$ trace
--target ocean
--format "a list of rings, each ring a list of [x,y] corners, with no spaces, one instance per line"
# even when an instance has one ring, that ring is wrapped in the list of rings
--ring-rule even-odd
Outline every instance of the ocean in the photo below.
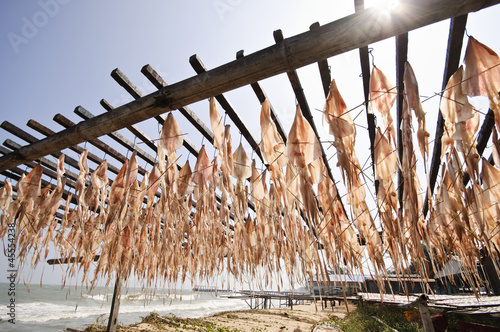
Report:
[[[25,331],[34,332],[63,331],[67,328],[82,329],[91,324],[98,321],[106,325],[110,310],[113,291],[113,287],[103,288],[95,291],[93,295],[82,293],[73,287],[69,295],[67,294],[68,286],[63,289],[58,285],[44,285],[40,288],[39,284],[32,284],[28,293],[24,284],[15,284],[15,296],[9,291],[10,285],[6,283],[0,283],[0,331]],[[145,294],[138,289],[130,288],[123,288],[121,298],[118,319],[119,324],[129,325],[140,321],[151,312],[155,312],[161,315],[173,315],[184,318],[195,318],[207,316],[219,312],[237,310],[245,310],[249,308],[245,301],[237,299],[229,299],[221,297],[229,293],[216,294],[205,292],[195,292],[191,290],[182,290],[182,300],[180,300],[181,290],[176,290],[176,295],[157,288],[155,296],[148,296],[148,301],[145,301]],[[15,305],[13,313],[9,315],[12,311],[11,298]],[[14,324],[9,322],[14,315]]]

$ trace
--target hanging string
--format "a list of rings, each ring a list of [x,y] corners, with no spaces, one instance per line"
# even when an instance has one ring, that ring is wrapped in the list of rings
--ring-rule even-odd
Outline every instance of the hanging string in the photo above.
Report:
[[[374,48],[369,48],[368,51],[371,57],[372,62],[372,66],[376,67],[375,66],[374,57],[373,50],[374,52]]]
[[[137,136],[134,136],[134,141],[132,146],[132,150],[135,150],[136,144],[136,142]],[[127,159],[128,159],[128,155],[130,151],[130,149],[127,149],[126,158]]]

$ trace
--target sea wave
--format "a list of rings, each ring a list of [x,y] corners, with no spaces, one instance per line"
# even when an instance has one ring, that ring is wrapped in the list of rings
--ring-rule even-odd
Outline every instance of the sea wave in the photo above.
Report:
[[[142,292],[135,292],[137,293],[123,294],[121,296],[121,301],[124,302],[130,301],[131,302],[148,302],[161,301],[165,302],[180,301],[192,301],[197,299],[201,296],[197,293],[192,294],[172,293],[160,293],[150,294]],[[82,298],[96,301],[101,302],[106,301],[110,301],[113,295],[111,292],[106,294],[83,294]]]
[[[104,314],[110,311],[108,308],[97,306],[88,306],[84,305],[80,306],[74,302],[70,304],[59,304],[47,302],[30,302],[28,303],[19,303],[17,306],[17,310],[18,314],[16,318],[18,321],[25,322],[46,322],[54,320],[67,319],[79,319]]]

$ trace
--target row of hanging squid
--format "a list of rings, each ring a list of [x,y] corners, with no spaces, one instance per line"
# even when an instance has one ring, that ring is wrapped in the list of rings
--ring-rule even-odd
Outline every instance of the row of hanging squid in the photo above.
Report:
[[[266,165],[264,172],[258,169],[241,144],[234,150],[229,125],[224,126],[213,97],[209,102],[210,120],[217,152],[212,161],[202,146],[195,164],[178,167],[176,153],[183,143],[184,136],[172,114],[168,114],[158,141],[158,163],[139,180],[135,152],[124,164],[114,180],[108,179],[106,160],[90,173],[85,150],[80,156],[78,177],[72,193],[63,199],[65,185],[64,154],[58,161],[57,186],[41,188],[42,169],[40,164],[20,179],[14,189],[8,180],[0,191],[0,238],[5,237],[9,224],[15,223],[17,254],[20,266],[34,267],[47,257],[53,243],[59,259],[68,261],[63,278],[78,276],[82,283],[89,283],[92,289],[103,277],[108,283],[115,272],[125,281],[132,276],[143,281],[146,288],[161,280],[172,283],[195,279],[209,281],[225,273],[239,280],[244,276],[264,275],[261,286],[272,286],[276,276],[280,288],[284,274],[293,282],[316,278],[328,281],[327,270],[343,265],[351,274],[366,273],[365,259],[369,260],[380,286],[390,265],[402,279],[411,263],[425,281],[431,269],[438,270],[455,256],[463,263],[466,280],[476,289],[483,286],[475,265],[484,254],[497,258],[500,247],[499,218],[500,170],[478,155],[475,139],[479,124],[479,113],[469,102],[468,97],[487,96],[495,116],[496,127],[500,129],[500,58],[490,49],[470,36],[464,63],[450,79],[442,95],[441,110],[445,124],[441,154],[442,166],[436,193],[424,192],[417,173],[416,143],[424,164],[428,163],[429,153],[425,113],[420,100],[417,79],[410,65],[406,64],[404,76],[404,104],[401,121],[402,157],[398,157],[397,133],[391,113],[397,95],[396,90],[379,68],[374,66],[370,83],[370,111],[382,118],[382,125],[377,128],[373,153],[377,200],[375,209],[366,203],[367,180],[355,152],[356,127],[333,79],[323,112],[323,124],[332,138],[347,195],[341,200],[335,183],[329,176],[323,161],[320,142],[298,106],[286,143],[279,134],[271,117],[269,103],[265,100],[260,111],[261,138],[260,149]],[[500,147],[495,129],[493,135],[493,161],[500,166]],[[428,200],[429,212],[426,218],[422,211],[424,200]],[[400,183],[395,182],[398,169],[403,170]],[[360,245],[360,238],[366,243],[366,250]],[[402,198],[398,200],[398,191],[401,186]],[[430,248],[427,257],[423,246]],[[418,123],[415,136],[413,123]],[[64,211],[56,218],[57,210]]]

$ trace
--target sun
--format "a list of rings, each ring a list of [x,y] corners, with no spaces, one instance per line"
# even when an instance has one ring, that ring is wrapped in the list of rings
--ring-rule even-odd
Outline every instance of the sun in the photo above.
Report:
[[[365,8],[373,7],[378,8],[382,10],[383,9],[387,10],[392,11],[398,8],[400,4],[400,0],[366,0],[365,3]]]

